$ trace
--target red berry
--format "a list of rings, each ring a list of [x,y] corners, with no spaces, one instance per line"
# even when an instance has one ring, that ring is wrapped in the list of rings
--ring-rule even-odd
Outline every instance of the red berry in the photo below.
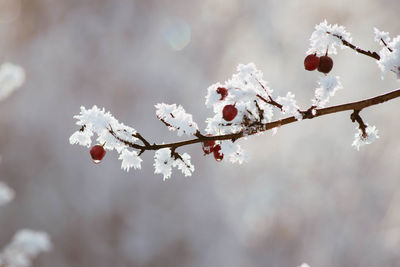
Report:
[[[313,71],[313,70],[317,69],[320,63],[320,59],[316,54],[312,54],[307,56],[304,61],[304,65],[305,69],[309,71]]]
[[[220,153],[221,148],[220,145],[216,145],[213,150],[213,154],[216,161],[220,161],[222,160],[224,156],[223,153]]]
[[[205,154],[209,154],[212,153],[215,145],[215,141],[213,140],[209,141],[207,141],[202,144],[202,148]],[[212,136],[211,134],[207,134],[206,136]]]
[[[236,116],[238,112],[237,107],[236,109],[235,105],[226,105],[223,109],[222,114],[223,112],[223,119],[227,121],[232,121]]]
[[[90,154],[92,158],[94,163],[96,164],[100,163],[104,156],[105,156],[106,152],[106,151],[102,145],[96,145],[92,147],[90,151]]]
[[[333,67],[333,59],[328,56],[321,56],[320,58],[320,62],[318,67],[318,71],[327,74],[325,73],[329,73]]]
[[[223,100],[228,94],[228,90],[226,88],[222,87],[218,87],[217,89],[217,93],[221,95],[220,101],[221,100]]]

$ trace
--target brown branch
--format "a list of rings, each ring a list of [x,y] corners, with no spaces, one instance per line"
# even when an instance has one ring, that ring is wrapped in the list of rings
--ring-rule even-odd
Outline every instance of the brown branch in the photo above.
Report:
[[[331,35],[336,37],[340,39],[343,45],[344,45],[360,53],[373,58],[377,60],[380,60],[380,57],[378,53],[364,50],[350,43],[344,39],[343,38],[343,37],[337,34],[332,34],[331,32],[327,31],[327,34],[331,34]]]
[[[142,153],[147,150],[158,150],[164,148],[171,148],[174,152],[176,148],[192,144],[215,140],[236,140],[243,137],[252,135],[285,125],[299,121],[293,116],[263,124],[257,121],[250,127],[246,128],[239,132],[230,134],[213,136],[206,136],[199,133],[195,133],[197,138],[178,142],[163,144],[154,144],[150,145],[148,142],[144,145],[140,145],[124,140],[117,136],[115,132],[110,127],[109,131],[116,139],[122,142],[126,145],[135,149],[138,149]],[[380,104],[393,99],[400,97],[400,87],[394,91],[364,100],[324,108],[309,110],[302,112],[303,116],[303,119],[311,119],[329,114],[342,112],[352,110],[359,112],[363,109],[375,105]]]
[[[263,101],[274,106],[278,108],[282,111],[283,106],[275,101],[274,101],[270,95],[268,95],[268,99],[265,98],[258,94],[256,96]],[[264,86],[259,80],[255,78],[264,91],[268,94],[268,93]],[[258,106],[258,104],[256,101],[256,105]]]
[[[367,126],[364,122],[359,114],[360,110],[354,110],[350,117],[352,121],[353,122],[357,122],[359,125],[359,129],[360,129],[362,133],[362,137],[365,138],[369,135],[367,134],[366,130]]]
[[[270,104],[276,107],[282,111],[283,106],[275,101],[275,100],[272,99],[271,96],[268,96],[269,99],[267,99],[258,94],[256,96],[260,99],[266,103]]]
[[[141,140],[145,146],[149,146],[150,144],[144,137],[137,132],[134,134],[133,135],[133,136]]]
[[[180,129],[176,127],[175,127],[167,122],[162,118],[157,116],[158,119],[168,127],[175,128],[176,129]]]

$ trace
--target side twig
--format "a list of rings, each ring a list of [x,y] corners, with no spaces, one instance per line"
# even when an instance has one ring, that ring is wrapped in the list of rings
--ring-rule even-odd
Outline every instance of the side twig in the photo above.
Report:
[[[360,48],[359,47],[352,44],[345,40],[344,40],[342,36],[336,34],[332,34],[332,33],[328,31],[327,34],[331,34],[331,35],[336,37],[340,39],[343,45],[344,45],[360,53],[373,58],[377,60],[380,60],[380,57],[378,53],[376,52],[367,51]]]
[[[362,137],[365,138],[368,136],[366,130],[367,126],[364,122],[359,114],[360,110],[354,110],[350,117],[353,123],[356,122],[359,124],[359,128],[362,132]]]

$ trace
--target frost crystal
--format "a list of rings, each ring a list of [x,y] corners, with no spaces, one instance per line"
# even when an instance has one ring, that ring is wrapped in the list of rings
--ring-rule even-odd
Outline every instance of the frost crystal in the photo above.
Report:
[[[216,83],[210,86],[209,86],[207,90],[206,101],[205,103],[207,108],[209,108],[213,107],[213,105],[218,103],[221,99],[221,96],[217,91],[218,88],[223,87],[220,83]]]
[[[88,147],[93,143],[91,139],[94,134],[98,135],[96,140],[98,144],[105,144],[103,148],[110,150],[114,149],[120,154],[128,148],[127,144],[120,140],[124,140],[131,143],[135,143],[139,140],[136,137],[136,130],[121,123],[112,116],[110,112],[105,112],[104,108],[100,110],[97,106],[93,106],[90,110],[82,106],[80,114],[73,117],[78,120],[76,124],[82,127],[70,136],[69,140],[71,144],[77,144]],[[128,170],[132,167],[136,168],[140,167],[141,158],[137,156],[134,161],[132,153],[128,151],[121,157],[122,161],[121,169]]]
[[[0,261],[2,265],[13,267],[27,267],[31,265],[31,260],[35,257],[42,252],[47,252],[51,250],[52,246],[50,239],[47,233],[25,229],[19,231],[14,235],[13,239],[10,244],[6,247],[0,255]]]
[[[181,155],[181,158],[183,159],[176,159],[173,164],[173,167],[177,167],[178,169],[182,171],[182,173],[186,176],[191,176],[194,171],[194,167],[191,163],[190,161],[191,157],[189,154],[185,153]]]
[[[378,131],[375,126],[367,126],[366,131],[367,136],[363,136],[363,134],[361,130],[357,127],[357,132],[355,135],[355,139],[352,144],[358,151],[362,145],[370,144],[374,141],[379,138],[378,133]]]
[[[165,180],[171,177],[172,167],[177,167],[186,176],[190,176],[194,170],[194,166],[191,164],[190,159],[191,158],[189,154],[185,153],[180,156],[180,158],[174,156],[169,148],[164,148],[156,151],[154,158],[155,160],[154,165],[155,169],[155,173],[163,174],[163,179]]]
[[[237,163],[241,164],[244,162],[248,162],[248,155],[245,150],[242,149],[239,144],[234,143],[231,141],[221,141],[221,149],[220,153],[224,154],[224,156],[223,160],[228,161],[232,163]]]
[[[70,138],[71,144],[77,143],[86,146],[91,142],[86,139],[91,137],[94,133],[98,136],[96,140],[100,144],[105,144],[104,148],[110,150],[116,149],[120,153],[123,148],[127,147],[124,143],[115,138],[111,133],[112,131],[121,138],[134,144],[138,139],[134,135],[136,134],[136,130],[121,123],[112,116],[110,112],[105,112],[104,108],[100,109],[96,106],[94,106],[90,109],[86,109],[82,105],[80,114],[73,117],[78,120],[76,124],[83,127],[78,131],[82,133],[74,133]],[[78,140],[83,140],[83,142],[79,142]]]
[[[311,101],[313,101],[313,105],[319,107],[324,107],[329,101],[330,97],[334,96],[337,90],[342,89],[343,87],[338,76],[331,76],[325,75],[327,76],[322,76],[318,81],[319,86],[315,91],[315,98]]]
[[[9,96],[12,92],[23,84],[25,80],[25,73],[23,69],[19,66],[9,63],[5,63],[0,66],[0,100],[1,100]]]
[[[382,75],[390,71],[394,72],[397,76],[397,79],[400,79],[400,35],[393,39],[389,42],[387,44],[388,47],[382,47],[382,48],[379,53],[380,55],[380,59],[377,63],[382,72]],[[389,47],[392,51],[388,50]]]
[[[178,136],[182,136],[184,133],[188,135],[193,135],[197,132],[198,128],[197,124],[193,120],[191,114],[186,113],[181,105],[177,106],[176,104],[169,105],[164,103],[160,103],[154,106],[157,108],[156,113],[157,117],[161,120],[168,126],[169,130],[173,131],[177,130]]]
[[[79,144],[79,145],[88,147],[90,146],[92,142],[91,137],[93,136],[93,132],[86,131],[86,133],[83,129],[82,131],[77,131],[71,135],[69,139],[71,145],[72,144]]]
[[[142,160],[138,155],[136,151],[130,151],[127,149],[123,149],[119,157],[119,160],[122,160],[121,168],[126,171],[128,172],[130,168],[139,169],[141,168],[141,164]]]
[[[170,178],[172,171],[173,158],[171,156],[171,151],[169,148],[165,148],[159,150],[155,152],[154,161],[155,159],[154,165],[155,169],[155,173],[159,173],[163,175],[163,180]]]
[[[9,202],[14,199],[15,194],[14,190],[9,187],[4,183],[0,181],[0,206],[7,204]]]
[[[285,114],[290,114],[296,117],[297,120],[301,120],[302,119],[302,115],[300,114],[298,105],[296,104],[295,95],[293,94],[294,93],[288,92],[286,96],[287,97],[278,97],[276,101],[282,105],[282,113]]]
[[[336,46],[343,48],[347,48],[343,44],[341,40],[336,36],[340,36],[344,40],[351,43],[352,39],[350,33],[346,32],[344,26],[339,26],[336,24],[332,25],[328,24],[326,20],[315,26],[315,30],[312,34],[310,38],[310,47],[306,54],[312,54],[316,53],[320,55],[326,54],[327,49],[330,54],[337,54]]]
[[[374,32],[375,36],[374,40],[380,44],[382,44],[383,46],[382,40],[386,43],[388,43],[390,40],[389,33],[387,32],[380,31],[379,29],[375,28],[374,27]]]
[[[207,107],[213,108],[214,116],[206,119],[207,127],[206,132],[213,135],[217,134],[232,133],[236,133],[242,130],[244,121],[259,121],[265,123],[271,121],[273,114],[272,107],[261,99],[269,99],[272,93],[272,89],[267,86],[267,82],[263,80],[263,75],[252,62],[246,65],[239,64],[237,68],[237,73],[232,75],[231,79],[227,81],[223,84],[217,83],[209,87],[205,102]],[[232,121],[228,122],[223,119],[222,112],[225,105],[234,105],[238,109],[238,113]],[[216,92],[219,87],[226,88],[228,93],[226,97],[221,100],[221,95]]]

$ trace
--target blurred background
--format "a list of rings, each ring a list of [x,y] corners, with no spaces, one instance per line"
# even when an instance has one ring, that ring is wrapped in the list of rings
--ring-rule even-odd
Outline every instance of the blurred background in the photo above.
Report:
[[[398,19],[400,6],[397,0],[281,1],[232,0],[170,1],[80,0],[57,1],[45,0],[0,0],[0,62],[12,62],[26,69],[26,84],[0,103],[0,179],[16,190],[16,200],[0,209],[0,247],[5,246],[19,228],[28,228],[49,232],[54,246],[53,252],[40,255],[33,266],[277,266],[299,266],[303,261],[313,266],[400,266],[400,184],[399,99],[361,111],[362,118],[379,129],[380,139],[357,152],[351,145],[357,126],[349,120],[350,111],[284,126],[273,136],[269,133],[239,141],[250,155],[250,162],[242,165],[216,162],[212,156],[204,157],[200,145],[187,146],[179,151],[191,154],[196,170],[188,179],[177,170],[167,182],[154,173],[152,151],[143,155],[142,170],[122,172],[116,152],[108,152],[101,165],[92,164],[87,148],[69,145],[68,137],[78,129],[73,118],[81,105],[89,107],[95,104],[108,110],[120,121],[135,128],[154,143],[181,140],[156,119],[154,105],[160,102],[181,104],[204,129],[205,119],[213,113],[204,106],[205,89],[211,84],[228,79],[236,70],[236,64],[254,62],[278,97],[293,91],[301,108],[309,107],[319,73],[304,71],[303,62],[314,26],[323,20],[344,25],[353,37],[353,43],[363,48],[377,51],[381,48],[374,42],[373,27],[390,32],[392,37],[400,34]],[[376,62],[347,48],[335,56],[332,74],[340,76],[344,87],[329,103],[338,104],[369,97],[398,88],[400,84],[390,72],[383,81]]]

